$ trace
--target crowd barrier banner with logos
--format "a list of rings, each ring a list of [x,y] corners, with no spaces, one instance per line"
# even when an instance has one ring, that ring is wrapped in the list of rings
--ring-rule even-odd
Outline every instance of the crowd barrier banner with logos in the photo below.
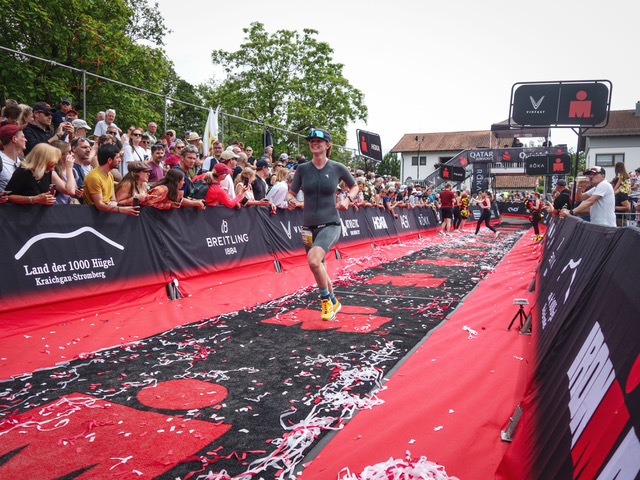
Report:
[[[640,277],[637,261],[630,261],[640,245],[640,231],[636,228],[610,228],[587,223],[573,217],[562,219],[555,217],[550,221],[545,238],[545,252],[537,274],[537,300],[532,309],[533,333],[536,339],[534,358],[530,368],[525,395],[521,403],[523,413],[512,443],[498,469],[497,479],[636,479],[640,473],[640,338],[638,327],[640,299],[637,293]]]
[[[221,207],[207,208],[204,212],[193,208],[164,211],[143,207],[139,217],[100,212],[90,206],[27,206],[6,204],[0,210],[3,227],[0,231],[2,274],[0,278],[0,314],[5,321],[9,311],[18,316],[21,309],[42,305],[57,305],[59,310],[64,310],[62,303],[86,298],[88,309],[106,295],[113,295],[108,301],[124,304],[134,298],[138,302],[166,298],[165,285],[173,281],[194,278],[295,256],[305,257],[300,232],[303,210],[279,210],[273,215],[265,208],[230,209]],[[439,224],[433,208],[397,209],[398,218],[378,208],[361,208],[340,212],[342,233],[338,246],[358,243],[391,241],[435,227]],[[496,208],[493,217],[499,215]]]
[[[516,203],[506,202],[497,202],[498,207],[500,214],[513,215],[524,215],[529,216],[531,213],[526,207],[525,203],[520,202]]]

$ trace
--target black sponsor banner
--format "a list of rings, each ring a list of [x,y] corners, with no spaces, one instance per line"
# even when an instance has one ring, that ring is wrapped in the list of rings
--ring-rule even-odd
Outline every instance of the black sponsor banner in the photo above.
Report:
[[[155,210],[155,215],[157,240],[162,247],[172,273],[178,277],[191,276],[227,269],[249,264],[272,254],[269,242],[265,233],[264,222],[260,219],[267,209],[261,208],[253,208],[231,209],[220,205],[201,211],[197,209]]]
[[[340,211],[341,223],[341,236],[338,244],[343,243],[364,242],[372,236],[368,226],[370,224],[363,220],[363,216],[368,216],[377,210],[375,207],[360,207],[357,212],[352,207],[345,211]]]
[[[361,209],[359,210],[366,212],[363,216],[366,227],[369,233],[370,238],[389,237],[396,236],[398,233],[395,220],[393,216],[389,211],[373,207],[375,208]],[[397,214],[405,209],[396,208],[395,210]]]
[[[529,156],[525,161],[525,174],[533,176],[560,174],[565,174],[570,172],[571,166],[571,157],[567,154],[557,154],[555,155]]]
[[[361,155],[368,157],[379,162],[383,159],[380,136],[378,134],[361,130],[357,130],[358,144]]]
[[[473,171],[471,185],[471,193],[480,193],[487,190],[489,185],[489,168],[487,163],[474,163],[472,166]]]
[[[463,167],[456,166],[442,165],[439,170],[440,176],[443,180],[450,180],[454,182],[460,182],[465,180],[466,175],[465,168]]]
[[[153,220],[143,212],[140,217],[103,213],[90,206],[39,206],[3,205],[1,209],[3,227],[0,231],[0,242],[3,246],[2,251],[0,286],[0,312],[46,302],[51,302],[108,293],[120,289],[122,285],[116,286],[114,282],[125,279],[138,279],[138,285],[163,284],[169,280],[166,258],[153,240],[154,234]]]
[[[500,213],[505,214],[524,215],[528,215],[529,211],[526,209],[526,205],[523,203],[498,202],[497,202],[498,208]]]
[[[278,209],[275,214],[270,214],[268,208],[258,208],[261,212],[260,217],[261,228],[264,228],[265,236],[271,247],[271,250],[278,256],[282,254],[291,254],[294,252],[299,252],[303,247],[301,233],[301,229],[303,218],[303,209],[297,208],[291,211],[287,210]]]
[[[0,278],[0,312],[102,294],[117,292],[137,286],[162,286],[175,278],[182,279],[293,255],[299,255],[303,249],[300,233],[303,210],[278,210],[275,215],[261,207],[236,209],[210,207],[203,211],[193,208],[162,210],[142,206],[139,217],[100,212],[91,206],[33,206],[3,205],[0,211],[2,220],[0,262],[3,274]],[[433,212],[427,208],[396,208],[397,219],[389,212],[374,208],[361,208],[341,212],[341,242],[364,242],[371,238],[394,237],[437,226]]]
[[[415,219],[415,223],[417,228],[421,230],[431,228],[435,228],[438,224],[434,211],[430,208],[416,208],[411,211]]]
[[[528,158],[534,156],[559,155],[564,155],[568,153],[566,145],[561,146],[547,147],[527,147],[525,148],[519,147],[488,149],[478,149],[467,151],[463,167],[467,162],[472,164],[479,163],[494,163],[492,164],[503,163],[523,162]]]
[[[513,85],[510,116],[515,124],[533,126],[605,126],[608,119],[612,83],[606,80],[579,82],[544,82],[518,83]]]
[[[556,217],[551,222],[545,238],[545,250],[537,280],[538,299],[532,310],[534,335],[537,339],[534,360],[522,404],[524,412],[515,436],[498,470],[498,478],[565,478],[570,479],[597,478],[636,479],[640,473],[640,345],[638,341],[637,322],[640,300],[637,295],[640,273],[635,262],[630,262],[628,256],[640,243],[640,231],[632,228],[618,229],[593,225],[571,217],[563,220]]]

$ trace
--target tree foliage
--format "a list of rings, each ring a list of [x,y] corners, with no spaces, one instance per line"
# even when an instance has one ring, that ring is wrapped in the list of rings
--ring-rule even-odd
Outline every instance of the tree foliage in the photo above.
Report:
[[[31,105],[37,101],[45,101],[57,108],[61,98],[69,98],[82,117],[84,112],[90,121],[96,111],[115,108],[118,113],[117,124],[144,124],[150,120],[160,121],[164,108],[162,98],[147,94],[87,75],[87,113],[82,111],[82,70],[150,91],[169,95],[174,91],[177,79],[172,64],[161,48],[166,29],[156,4],[153,8],[144,0],[112,0],[108,2],[92,0],[48,0],[44,2],[33,0],[0,0],[2,11],[6,13],[0,19],[0,45],[80,70],[74,71],[45,62],[0,50],[0,84],[3,96]]]
[[[305,134],[313,127],[325,128],[331,132],[334,144],[345,144],[347,124],[359,120],[366,120],[367,109],[363,102],[363,94],[349,83],[342,73],[343,65],[332,61],[333,50],[328,44],[317,40],[317,31],[305,28],[302,32],[282,30],[269,34],[261,23],[255,22],[243,30],[246,35],[244,42],[236,52],[217,50],[212,51],[212,62],[225,68],[226,77],[210,100],[212,104],[220,104],[224,112],[233,114],[295,133]],[[277,130],[273,132],[276,151],[297,151],[297,136]],[[232,136],[246,137],[242,131],[243,125],[238,125]],[[255,131],[256,127],[249,127],[250,131]]]
[[[377,168],[377,173],[381,175],[390,175],[399,178],[401,173],[401,165],[396,153],[389,152],[383,156],[383,160],[379,164]]]

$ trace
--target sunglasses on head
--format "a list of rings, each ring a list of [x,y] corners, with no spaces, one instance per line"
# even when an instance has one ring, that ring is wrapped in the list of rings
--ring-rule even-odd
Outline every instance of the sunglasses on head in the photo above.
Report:
[[[319,130],[312,130],[309,135],[310,138],[318,138],[325,139],[325,133]]]

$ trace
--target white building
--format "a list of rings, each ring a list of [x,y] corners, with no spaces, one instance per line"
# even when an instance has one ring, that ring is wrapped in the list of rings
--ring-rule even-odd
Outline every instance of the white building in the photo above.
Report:
[[[640,167],[640,102],[637,102],[635,110],[625,110],[611,111],[608,125],[603,128],[592,128],[583,134],[584,141],[583,146],[586,156],[586,164],[587,168],[598,166],[604,167],[607,173],[607,179],[612,180],[614,176],[614,165],[620,161],[624,162],[628,173]]]

